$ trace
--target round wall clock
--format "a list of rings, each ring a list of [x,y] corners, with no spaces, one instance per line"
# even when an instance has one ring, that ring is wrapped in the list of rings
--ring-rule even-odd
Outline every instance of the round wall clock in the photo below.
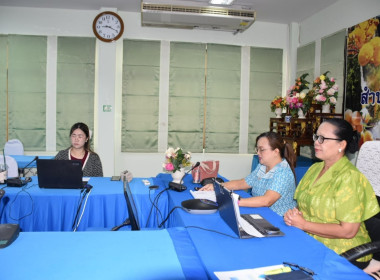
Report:
[[[96,16],[93,22],[93,31],[96,37],[100,40],[104,42],[112,42],[118,40],[122,36],[124,29],[124,25],[123,21],[119,15],[110,11],[106,11],[101,13]]]

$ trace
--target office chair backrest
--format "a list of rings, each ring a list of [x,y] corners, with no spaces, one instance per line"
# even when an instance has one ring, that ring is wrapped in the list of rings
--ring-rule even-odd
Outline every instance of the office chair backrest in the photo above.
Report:
[[[7,171],[7,176],[8,178],[19,177],[18,165],[16,160],[12,157],[8,156],[5,156],[5,160],[7,168],[6,168],[8,172]],[[2,155],[0,155],[0,163],[1,169],[4,169],[4,156]]]
[[[24,155],[24,148],[22,142],[18,139],[12,139],[7,141],[4,147],[4,154],[7,155]]]
[[[366,141],[361,147],[359,151],[356,163],[356,167],[363,173],[370,182],[377,196],[380,196],[380,171],[379,173],[380,167],[380,141]]]

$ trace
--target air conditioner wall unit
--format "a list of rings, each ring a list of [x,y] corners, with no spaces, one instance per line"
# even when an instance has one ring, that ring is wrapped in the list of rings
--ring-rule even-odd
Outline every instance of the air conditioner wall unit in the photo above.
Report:
[[[249,28],[255,20],[256,14],[252,7],[231,5],[226,7],[214,6],[201,6],[202,3],[189,1],[171,1],[149,0],[141,2],[141,14],[142,26],[176,28],[213,30],[230,31],[235,33],[242,32]]]

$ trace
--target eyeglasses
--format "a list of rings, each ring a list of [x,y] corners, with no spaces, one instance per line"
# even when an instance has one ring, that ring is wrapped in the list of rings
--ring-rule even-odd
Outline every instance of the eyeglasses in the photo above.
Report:
[[[283,264],[288,266],[293,270],[298,269],[312,276],[315,275],[317,274],[315,273],[311,270],[305,267],[300,266],[296,264],[287,262],[283,262]]]
[[[325,140],[331,140],[342,141],[342,139],[338,138],[328,138],[321,135],[313,134],[313,140],[314,142],[318,140],[319,143],[322,144],[323,144]]]
[[[84,139],[85,137],[85,135],[79,134],[80,135],[75,134],[71,134],[71,138],[73,138]]]
[[[269,150],[269,148],[265,149],[263,148],[259,148],[255,147],[255,150],[256,154],[260,152],[261,153],[262,153],[267,150]]]

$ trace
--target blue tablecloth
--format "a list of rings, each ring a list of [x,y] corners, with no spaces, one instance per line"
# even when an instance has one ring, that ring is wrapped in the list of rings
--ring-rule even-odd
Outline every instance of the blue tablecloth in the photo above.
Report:
[[[22,188],[6,187],[4,189],[6,193],[0,203],[0,219],[1,223],[19,223],[22,231],[71,231],[81,196],[79,189],[41,189],[38,185],[37,177],[32,177],[32,182]],[[128,217],[126,203],[123,192],[123,183],[120,181],[112,181],[107,177],[92,177],[89,182],[93,187],[87,201],[85,210],[77,231],[92,229],[111,228],[120,224]],[[157,205],[161,212],[152,211],[151,215],[149,210],[153,207],[151,202],[162,189],[152,190],[142,182],[143,179],[148,180],[153,186],[153,178],[134,178],[130,184],[130,186],[138,211],[139,221],[141,227],[157,227],[158,219],[155,215],[167,216],[167,193],[161,194],[162,198],[158,201]]]
[[[17,162],[19,170],[25,168],[29,163],[31,164],[27,167],[30,168],[36,168],[36,161],[32,162],[35,157],[36,156],[26,155],[11,155]],[[50,159],[54,158],[54,156],[38,156],[39,159]]]
[[[285,237],[276,237],[245,239],[239,239],[221,218],[219,213],[204,215],[190,214],[181,209],[175,209],[169,218],[169,227],[181,226],[186,227],[202,262],[210,278],[215,279],[214,271],[227,271],[261,267],[280,264],[284,261],[291,262],[309,268],[318,274],[313,277],[321,280],[329,279],[344,280],[371,279],[363,271],[354,266],[345,259],[326,247],[321,243],[297,228],[287,226],[281,217],[268,208],[256,208],[240,207],[241,213],[258,213],[285,233]],[[199,184],[193,184],[191,176],[184,177],[184,183],[187,187],[187,191],[181,192],[169,191],[169,210],[179,206],[183,200],[193,199],[189,191]],[[171,178],[164,173],[157,176],[163,186],[167,186]],[[243,197],[249,197],[247,193],[243,191],[237,191]]]
[[[298,156],[297,159],[295,170],[296,176],[296,180],[297,186],[300,181],[311,165],[316,162],[316,160],[302,156]],[[251,171],[251,172],[256,168],[259,163],[258,156],[256,155],[254,155],[252,160]]]
[[[100,280],[141,279],[208,279],[200,261],[186,230],[187,229],[174,228],[166,230],[130,231],[110,232],[106,231],[90,232],[21,232],[19,236],[10,246],[0,250],[0,261],[2,265],[0,278],[10,280],[28,279],[53,280],[86,279]]]

